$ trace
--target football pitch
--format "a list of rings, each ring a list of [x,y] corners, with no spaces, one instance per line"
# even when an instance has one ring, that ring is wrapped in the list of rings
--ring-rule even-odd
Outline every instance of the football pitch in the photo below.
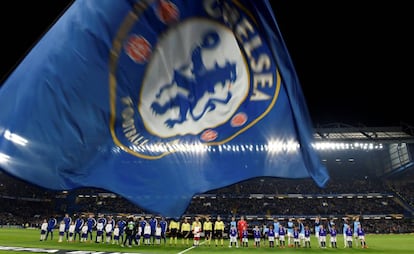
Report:
[[[122,247],[116,244],[96,243],[85,242],[81,243],[77,242],[69,243],[65,241],[61,243],[58,242],[58,232],[54,232],[53,240],[48,239],[47,241],[39,241],[40,235],[40,230],[34,229],[24,229],[0,228],[0,253],[22,253],[26,252],[37,253],[55,253],[59,254],[64,253],[76,254],[91,253],[139,253],[146,254],[155,253],[159,254],[168,253],[180,254],[203,253],[215,253],[219,254],[224,253],[302,253],[381,253],[404,254],[410,254],[414,253],[414,234],[393,234],[381,235],[367,234],[366,237],[368,248],[364,249],[354,245],[353,248],[343,248],[343,240],[342,236],[338,236],[338,248],[327,248],[323,249],[318,247],[315,237],[312,237],[311,248],[268,248],[268,242],[262,240],[260,248],[254,248],[253,239],[249,239],[249,247],[228,248],[229,240],[225,238],[224,247],[215,247],[215,245],[207,246],[203,242],[201,246],[196,247],[188,246],[183,246],[180,239],[177,246],[170,246],[167,240],[167,245],[142,246]]]

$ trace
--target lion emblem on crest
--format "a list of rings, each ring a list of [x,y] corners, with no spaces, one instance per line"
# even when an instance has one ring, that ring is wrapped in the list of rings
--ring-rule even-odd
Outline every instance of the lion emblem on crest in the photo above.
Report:
[[[230,87],[237,78],[236,63],[227,61],[222,67],[216,62],[213,68],[207,69],[203,62],[202,55],[202,51],[214,48],[218,46],[220,42],[220,38],[217,32],[213,31],[208,31],[203,34],[201,43],[195,46],[191,53],[191,59],[190,63],[186,63],[174,70],[172,79],[170,83],[161,86],[155,96],[156,97],[151,105],[151,109],[154,114],[159,115],[165,114],[172,108],[178,107],[179,111],[178,117],[173,118],[169,118],[164,122],[168,128],[172,128],[177,124],[183,123],[190,117],[195,121],[200,120],[207,112],[215,110],[217,104],[227,104],[233,96],[230,89],[220,91],[226,91],[226,95],[217,96],[215,88],[217,84],[221,85],[223,89],[228,83]],[[178,91],[174,96],[169,97],[167,101],[161,103],[159,99],[164,93],[172,88]],[[185,75],[184,71],[191,68],[191,76]],[[199,107],[201,102],[201,112],[196,113],[194,108]],[[207,95],[208,100],[200,100]]]

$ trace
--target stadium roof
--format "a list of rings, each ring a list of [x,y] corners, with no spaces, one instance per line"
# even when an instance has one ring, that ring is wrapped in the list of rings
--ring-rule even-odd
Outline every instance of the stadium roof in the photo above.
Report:
[[[318,126],[314,131],[314,137],[316,141],[321,141],[364,142],[370,141],[370,142],[393,143],[414,143],[414,127],[402,124],[401,126],[389,127],[377,127],[355,126],[350,125],[341,123],[332,123],[322,126]]]

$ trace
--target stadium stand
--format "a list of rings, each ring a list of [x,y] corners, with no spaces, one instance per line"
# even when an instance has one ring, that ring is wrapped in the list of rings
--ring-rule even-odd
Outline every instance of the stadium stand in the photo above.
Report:
[[[214,218],[219,214],[227,224],[232,216],[238,217],[244,215],[252,224],[267,224],[275,218],[285,221],[291,218],[300,218],[311,224],[317,216],[326,221],[335,218],[340,226],[344,217],[351,218],[359,215],[364,222],[366,232],[372,233],[402,233],[413,232],[414,218],[414,189],[413,148],[414,138],[412,129],[407,127],[377,128],[356,127],[338,124],[322,128],[317,128],[315,132],[316,146],[324,163],[327,167],[331,177],[326,187],[319,188],[312,179],[285,179],[270,177],[262,177],[251,179],[194,196],[184,216],[191,218],[197,215],[208,215]],[[152,216],[150,213],[115,194],[102,189],[84,188],[74,190],[54,191],[41,188],[20,180],[0,171],[0,226],[38,227],[43,219],[50,216],[61,217],[66,213],[73,214],[130,214]]]

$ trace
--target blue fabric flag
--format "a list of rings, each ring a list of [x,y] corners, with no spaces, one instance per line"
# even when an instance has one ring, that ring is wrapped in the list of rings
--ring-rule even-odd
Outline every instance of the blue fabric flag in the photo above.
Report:
[[[0,89],[0,167],[14,176],[53,190],[67,190],[79,187],[97,187],[116,193],[148,211],[165,216],[177,217],[183,214],[194,195],[260,176],[269,176],[287,178],[313,178],[320,187],[324,187],[329,178],[312,145],[312,125],[300,84],[268,0],[201,0],[79,0],[74,2],[26,56]]]

